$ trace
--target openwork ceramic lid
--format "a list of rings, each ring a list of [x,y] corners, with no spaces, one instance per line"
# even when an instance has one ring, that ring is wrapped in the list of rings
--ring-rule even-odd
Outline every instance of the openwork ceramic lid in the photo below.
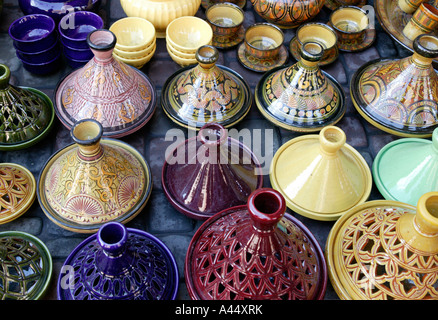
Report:
[[[255,101],[261,113],[270,121],[276,125],[289,130],[304,132],[318,131],[329,125],[333,125],[339,121],[345,113],[345,100],[343,91],[337,80],[319,68],[318,64],[323,55],[324,49],[319,43],[309,42],[302,45],[300,61],[288,67],[278,67],[265,73],[257,85],[255,91]]]
[[[101,139],[103,130],[101,124],[95,120],[85,119],[77,122],[70,132],[75,143],[56,152],[45,164],[39,178],[37,191],[38,200],[44,212],[53,222],[62,227],[69,230],[86,233],[96,232],[100,226],[109,221],[127,222],[134,218],[145,206],[149,198],[152,187],[151,173],[148,164],[137,150],[124,142],[112,139]]]
[[[32,173],[27,169],[21,165],[10,163],[0,163],[0,224],[7,223],[17,218],[26,212],[32,205],[36,197],[36,182]]]
[[[162,170],[162,184],[164,192],[172,205],[179,211],[192,218],[204,220],[221,211],[230,207],[245,204],[251,192],[263,186],[263,177],[260,164],[256,157],[248,148],[238,141],[228,136],[227,130],[221,125],[213,123],[203,126],[196,137],[191,138],[175,148],[168,156]]]
[[[327,126],[317,135],[306,135],[295,138],[284,144],[276,153],[271,163],[270,178],[272,186],[284,196],[288,207],[301,215],[318,220],[336,220],[343,214],[353,207],[367,200],[372,189],[372,179],[371,172],[364,158],[354,148],[347,144],[345,134],[340,128],[333,126]]]
[[[288,300],[323,299],[327,282],[327,273],[325,259],[317,241],[301,222],[285,212],[286,207],[283,197],[276,190],[261,188],[251,194],[246,205],[230,208],[215,215],[203,223],[195,234],[189,246],[185,264],[185,278],[190,297],[195,300],[238,300],[249,299],[253,300],[278,299]]]
[[[395,135],[406,137],[430,137],[438,124],[438,77],[432,66],[433,59],[438,57],[438,38],[432,35],[423,34],[416,38],[413,45],[415,53],[411,56],[397,60],[380,59],[369,62],[356,71],[351,82],[351,94],[353,103],[360,114],[369,122],[380,129]]]
[[[109,222],[101,227],[97,233],[86,239],[73,250],[66,260],[63,266],[64,273],[60,274],[58,281],[58,300],[174,300],[177,294],[179,282],[177,265],[172,254],[162,241],[150,234],[141,230],[128,228],[117,222]]]
[[[181,69],[168,78],[163,87],[161,98],[161,103],[164,111],[169,116],[171,120],[184,127],[199,129],[205,124],[210,123],[217,123],[227,128],[239,122],[248,112],[251,106],[252,100],[251,92],[248,84],[241,76],[231,69],[216,64],[219,54],[217,49],[212,46],[201,46],[196,53],[196,58],[199,63],[195,67],[191,66]]]
[[[0,232],[0,300],[35,300],[39,299],[45,294],[50,282],[52,274],[52,259],[49,250],[42,241],[34,236],[27,233],[14,231]]]
[[[397,201],[379,200],[367,202],[352,209],[335,223],[329,235],[326,245],[326,254],[330,280],[335,290],[341,299],[348,300],[365,300],[369,299],[378,300],[416,300],[425,299],[436,300],[438,296],[437,286],[438,278],[438,192],[424,194],[419,200],[417,207]]]
[[[5,65],[0,63],[0,150],[6,150],[21,149],[29,147],[44,138],[51,128],[54,120],[55,114],[52,102],[44,93],[33,88],[13,86],[9,83],[10,77],[10,69]]]
[[[61,80],[57,87],[55,95],[56,113],[61,122],[70,130],[76,121],[84,119],[95,119],[102,124],[104,131],[103,135],[114,138],[128,135],[144,126],[152,116],[156,108],[156,94],[154,86],[146,75],[135,68],[113,58],[112,52],[116,42],[116,37],[110,30],[101,29],[90,32],[86,39],[95,57],[82,67],[74,71]]]

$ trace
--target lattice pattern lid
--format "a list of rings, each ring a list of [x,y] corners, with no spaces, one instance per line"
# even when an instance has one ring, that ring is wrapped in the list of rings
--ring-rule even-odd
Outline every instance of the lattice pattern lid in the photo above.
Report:
[[[313,236],[301,222],[285,212],[286,206],[283,196],[273,189],[261,188],[251,194],[246,205],[226,209],[210,218],[198,229],[190,243],[185,263],[185,278],[189,294],[193,300],[238,300],[249,299],[253,300],[276,299],[292,300],[299,299],[323,299],[326,290],[327,278],[326,264],[321,248]]]

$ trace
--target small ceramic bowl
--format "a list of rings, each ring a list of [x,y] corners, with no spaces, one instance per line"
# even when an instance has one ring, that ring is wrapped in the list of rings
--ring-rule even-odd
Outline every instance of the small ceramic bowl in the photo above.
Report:
[[[86,40],[89,33],[94,30],[103,28],[104,24],[102,18],[98,15],[92,12],[86,11],[79,11],[75,12],[72,12],[64,16],[60,21],[58,28],[59,33],[63,44],[71,48],[78,49],[87,49],[88,47]]]
[[[61,53],[59,52],[57,56],[52,60],[47,62],[41,63],[30,63],[20,59],[22,62],[24,68],[31,73],[38,75],[43,75],[50,74],[58,70],[61,65]]]
[[[59,42],[55,42],[52,46],[46,50],[44,50],[39,52],[31,53],[21,51],[18,49],[16,49],[16,54],[18,58],[21,58],[19,59],[28,63],[39,64],[51,61],[52,60],[58,56],[60,52],[60,47]]]
[[[366,30],[369,26],[369,19],[366,12],[361,8],[353,6],[349,6],[345,7],[341,7],[332,12],[329,19],[331,25],[335,31],[337,35],[339,42],[352,41],[356,41],[360,42],[365,36]]]
[[[113,50],[117,55],[123,58],[130,59],[136,59],[141,58],[146,56],[155,49],[156,45],[156,40],[154,40],[149,46],[142,50],[136,51],[125,51],[120,49],[116,47]]]
[[[146,63],[150,61],[154,54],[156,49],[156,46],[154,46],[152,51],[146,56],[140,58],[132,59],[127,59],[119,56],[115,53],[113,51],[113,54],[114,58],[119,60],[138,69],[141,69]]]
[[[307,23],[300,26],[297,30],[296,34],[298,45],[300,51],[304,43],[311,42],[317,42],[324,48],[324,52],[323,56],[321,60],[329,59],[337,54],[337,35],[335,31],[329,26],[325,24],[317,22],[312,23]]]
[[[236,5],[232,3],[225,2],[223,3],[218,3],[211,6],[206,10],[206,16],[207,22],[211,25],[213,32],[214,36],[231,37],[235,36],[242,25],[244,20],[244,13],[242,9]]]
[[[246,53],[249,55],[259,59],[273,59],[277,57],[284,40],[284,35],[280,28],[272,24],[263,22],[261,23],[257,23],[252,25],[246,30],[244,40]]]
[[[195,59],[196,53],[192,54],[191,52],[190,54],[188,53],[181,52],[177,50],[169,43],[167,43],[166,46],[168,53],[169,51],[173,54],[183,59]]]
[[[184,58],[179,56],[175,54],[170,50],[168,50],[168,52],[173,61],[175,62],[182,67],[187,67],[185,66],[193,65],[198,63],[196,59],[197,58]]]
[[[94,56],[92,52],[89,48],[85,49],[79,49],[71,48],[67,46],[63,45],[63,52],[66,58],[70,59],[79,60],[87,60],[87,61],[93,58],[93,56]]]
[[[115,48],[122,51],[130,52],[141,51],[152,46],[152,45],[156,40],[156,33],[154,25],[152,23],[145,19],[137,17],[127,17],[122,19],[121,19],[112,24],[109,30],[113,32],[116,36],[117,40]]]
[[[57,40],[57,34],[55,30],[55,23],[53,19],[48,16],[40,14],[34,14],[30,15],[24,16],[14,21],[10,26],[8,31],[10,36],[13,40],[15,47],[21,51],[29,53],[34,52],[40,52],[51,47]]]
[[[166,28],[166,41],[170,43],[177,50],[184,53],[195,53],[198,48],[204,45],[209,45],[212,41],[213,35],[213,31],[210,25],[203,19],[193,16],[183,16],[172,21]]]
[[[92,59],[82,60],[74,59],[66,57],[66,60],[68,64],[72,69],[76,69],[82,67]]]

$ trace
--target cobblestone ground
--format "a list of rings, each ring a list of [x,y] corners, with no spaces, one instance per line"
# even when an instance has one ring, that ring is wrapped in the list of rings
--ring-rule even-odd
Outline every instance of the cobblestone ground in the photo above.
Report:
[[[186,253],[190,241],[201,222],[191,219],[175,211],[167,201],[161,187],[161,172],[166,148],[173,142],[164,139],[168,130],[176,127],[166,116],[159,105],[155,114],[149,124],[135,133],[121,139],[135,147],[144,155],[152,170],[154,187],[152,195],[145,209],[126,226],[145,230],[160,238],[170,249],[177,260],[181,281],[178,299],[189,299],[184,280],[183,270]],[[376,19],[377,38],[373,46],[361,52],[351,53],[341,53],[336,62],[322,69],[336,78],[345,90],[347,101],[347,112],[338,125],[347,134],[347,142],[359,151],[371,166],[374,158],[382,147],[397,138],[371,126],[359,115],[353,106],[349,94],[349,85],[352,74],[365,62],[381,57],[405,57],[411,53],[392,40],[383,30]],[[87,235],[80,234],[64,230],[53,223],[45,216],[36,200],[31,208],[27,213],[16,220],[0,226],[0,231],[13,230],[28,232],[38,237],[49,247],[54,263],[54,272],[50,290],[44,298],[50,300],[56,299],[56,283],[61,266],[68,255]],[[10,66],[13,84],[37,88],[52,97],[57,83],[64,76],[73,70],[65,64],[57,73],[46,76],[35,76],[25,70],[16,56],[12,42],[7,32],[9,26],[14,20],[23,15],[15,0],[5,0],[0,26],[0,62]],[[71,143],[70,133],[58,122],[49,137],[29,149],[10,152],[0,152],[0,162],[11,162],[25,165],[37,178],[47,159],[56,151]],[[158,39],[156,52],[152,60],[141,69],[155,84],[158,96],[166,79],[180,68],[168,55],[164,39]],[[271,129],[274,134],[274,153],[283,143],[299,135],[276,127],[266,120],[254,105],[244,120],[237,125],[236,129]],[[253,92],[262,74],[245,69],[237,59],[236,49],[220,50],[219,64],[232,68],[247,80]],[[317,221],[305,218],[287,210],[306,225],[315,236],[324,249],[328,234],[334,223]],[[100,12],[107,29],[115,21],[126,16],[118,0],[104,0]],[[245,8],[245,26],[264,21],[253,10],[249,0]],[[315,20],[327,23],[331,11],[324,7]],[[290,28],[284,31],[285,37],[284,44],[288,46],[296,31]],[[325,299],[334,300],[339,299],[329,283]],[[382,198],[374,184],[370,200]],[[205,12],[202,6],[196,15],[204,19]],[[270,187],[269,176],[265,175],[265,187]],[[295,63],[291,55],[287,63]]]

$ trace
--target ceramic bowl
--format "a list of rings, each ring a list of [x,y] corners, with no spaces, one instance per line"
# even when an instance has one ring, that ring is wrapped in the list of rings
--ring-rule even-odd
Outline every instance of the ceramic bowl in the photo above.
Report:
[[[48,16],[40,14],[30,15],[24,16],[14,21],[10,26],[8,31],[10,37],[11,37],[16,48],[24,52],[39,52],[51,47],[57,40],[57,34],[55,30],[55,23],[53,19]]]
[[[109,30],[113,32],[116,36],[117,40],[115,48],[119,50],[130,52],[141,51],[151,46],[156,39],[156,34],[154,25],[152,23],[145,19],[137,17],[128,17],[121,19],[112,24]]]
[[[59,52],[57,56],[52,60],[47,62],[41,63],[30,63],[20,59],[22,62],[24,68],[31,73],[38,75],[41,75],[50,74],[58,70],[61,64],[61,53]]]
[[[63,52],[66,58],[70,59],[79,60],[87,60],[87,61],[93,58],[93,56],[94,56],[92,52],[89,48],[85,49],[79,49],[71,48],[67,46],[63,45]]]
[[[154,50],[155,50],[156,44],[156,40],[154,40],[150,45],[142,50],[136,51],[127,51],[119,49],[116,46],[113,51],[115,53],[119,56],[123,58],[130,59],[136,59],[147,56],[148,55]]]
[[[204,20],[200,18],[192,16],[184,16],[186,17],[181,17],[174,20],[169,24],[166,30],[166,41],[170,43],[175,49],[184,53],[195,53],[198,48],[204,45],[211,43],[213,36],[213,31],[210,25]]]
[[[352,41],[360,41],[364,38],[366,30],[369,26],[369,19],[367,15],[366,11],[361,8],[352,6],[348,6],[346,7],[341,7],[332,12],[329,19],[330,22],[337,35],[339,42]]]
[[[79,11],[77,12],[72,12],[64,16],[60,21],[58,26],[58,30],[63,44],[71,48],[80,49],[87,49],[88,45],[86,41],[87,36],[90,32],[94,30],[103,28],[104,24],[102,18],[98,15],[92,12],[84,11]]]
[[[85,64],[89,62],[89,60],[82,60],[74,59],[66,57],[67,64],[73,69],[76,69],[84,66]]]
[[[284,35],[280,28],[272,24],[263,22],[261,23],[257,23],[252,25],[246,30],[244,39],[245,43],[245,49],[248,55],[252,56],[259,59],[273,59],[279,55],[280,48],[283,44],[284,39]]]
[[[16,49],[16,54],[18,58],[21,58],[19,59],[28,63],[39,64],[47,62],[52,60],[58,56],[60,52],[60,47],[59,42],[55,42],[51,47],[45,50],[39,52],[31,53],[21,51],[18,49]]]
[[[138,69],[141,69],[146,63],[150,61],[154,54],[156,49],[156,46],[154,46],[151,52],[146,56],[139,58],[131,59],[127,59],[119,56],[115,53],[113,51],[113,56],[117,59],[121,61]]]
[[[242,25],[244,20],[244,12],[241,8],[236,5],[232,3],[225,2],[223,3],[218,3],[211,6],[206,10],[206,16],[207,22],[211,25],[214,35],[219,36],[231,37],[236,35],[236,34]]]
[[[169,51],[173,54],[181,58],[186,59],[195,59],[196,53],[186,53],[179,51],[173,47],[170,43],[167,43],[166,46],[168,53]]]
[[[302,45],[307,42],[316,42],[320,44],[324,48],[324,52],[323,56],[321,60],[327,59],[336,54],[337,36],[334,30],[329,26],[325,24],[316,22],[314,23],[308,23],[301,26],[297,29],[297,34],[298,48],[301,50]]]
[[[197,58],[184,58],[175,54],[170,50],[168,48],[168,52],[173,61],[175,62],[182,67],[187,67],[185,66],[193,65],[198,63],[196,59]]]

